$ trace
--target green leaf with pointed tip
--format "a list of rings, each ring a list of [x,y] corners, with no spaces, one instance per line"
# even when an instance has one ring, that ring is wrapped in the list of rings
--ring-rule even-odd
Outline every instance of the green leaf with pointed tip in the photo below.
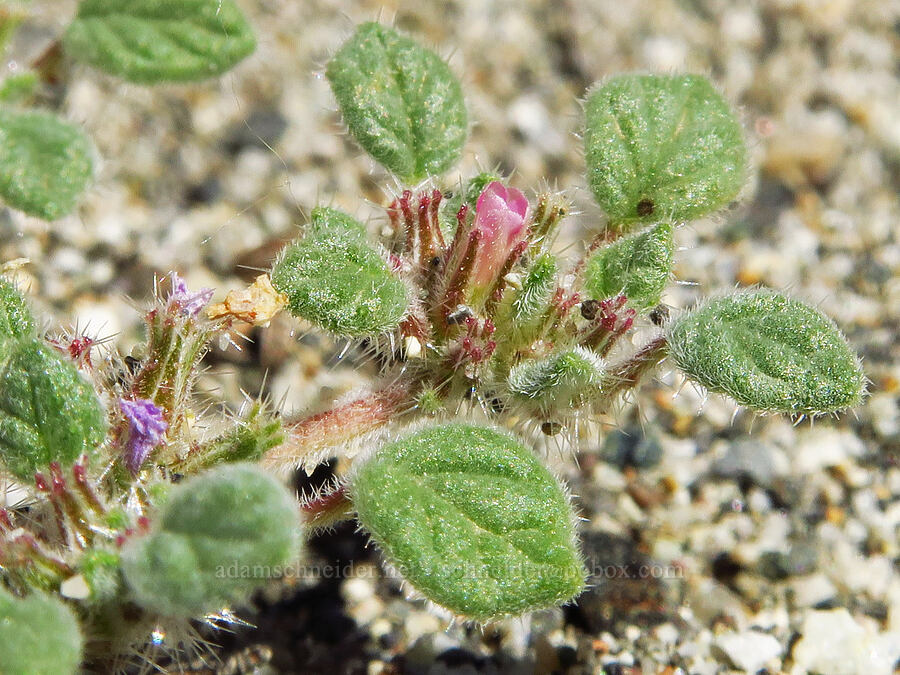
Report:
[[[73,210],[79,197],[91,178],[93,169],[90,145],[80,130],[48,113],[36,111],[19,112],[0,108],[0,197],[8,204],[30,215],[49,220],[58,219]]]
[[[25,298],[17,289],[13,283],[0,277],[0,342],[7,338],[20,338],[33,335],[35,331],[34,320]],[[0,363],[2,360],[2,347],[0,347]]]
[[[647,230],[618,239],[609,245],[598,250],[589,258],[584,273],[585,289],[592,299],[605,299],[624,294],[635,309],[648,309],[658,304],[671,272],[674,250],[673,229],[670,223],[661,223]]]
[[[71,57],[132,82],[146,84],[204,80],[224,73],[254,51],[256,43],[252,30],[234,0],[81,0],[75,20],[70,25],[63,39],[65,50]]]
[[[411,39],[377,23],[369,22],[360,25],[354,35],[345,43],[328,63],[326,74],[351,134],[372,157],[406,181],[414,182],[447,170],[459,159],[467,134],[467,117],[461,86],[446,63],[435,53],[420,46]]]
[[[523,328],[531,324],[544,315],[556,287],[558,270],[556,256],[548,252],[542,254],[535,259],[521,283],[521,287],[515,291],[512,307],[512,318],[517,328]]]
[[[19,599],[0,587],[0,673],[31,675],[65,675],[77,672],[81,660],[82,640],[77,619],[72,611],[59,600],[38,593]]]
[[[308,320],[337,335],[363,338],[395,328],[406,313],[408,302],[407,288],[402,281],[389,270],[383,258],[364,240],[362,224],[336,209],[321,207],[313,210],[312,223],[305,237],[287,246],[273,268],[271,275],[273,286],[289,297],[288,308],[294,315]]]
[[[589,184],[598,202],[608,215],[613,226],[620,229],[632,222],[653,222],[661,219],[682,220],[696,218],[724,206],[736,197],[745,180],[747,153],[740,124],[727,102],[704,77],[695,75],[625,75],[610,79],[590,93],[586,105],[585,149]]]
[[[245,601],[254,590],[260,587],[292,561],[299,548],[299,512],[293,496],[276,480],[251,464],[227,464],[200,474],[173,488],[156,518],[151,533],[129,542],[122,554],[123,572],[137,603],[149,609],[170,616],[195,616]]]
[[[484,621],[557,605],[578,596],[584,585],[585,569],[577,547],[573,511],[560,484],[526,447],[505,432],[457,423],[431,427],[413,433],[385,446],[359,469],[352,483],[352,498],[359,520],[403,577],[430,600],[465,618]]]
[[[670,355],[678,366],[692,379],[712,391],[727,394],[743,405],[762,411],[802,414],[814,414],[838,411],[858,404],[864,394],[865,378],[858,359],[835,324],[815,308],[772,291],[762,290],[713,299],[672,322],[668,334]]]
[[[0,465],[20,479],[31,480],[35,472],[47,468],[51,462],[57,461],[64,465],[71,465],[83,454],[93,455],[105,438],[107,425],[106,416],[93,388],[70,361],[65,360],[52,348],[37,338],[0,342]]]
[[[605,369],[604,361],[591,350],[578,346],[558,351],[543,359],[525,360],[511,369],[506,383],[511,400],[539,414],[564,416],[586,404],[600,393],[601,382]]]

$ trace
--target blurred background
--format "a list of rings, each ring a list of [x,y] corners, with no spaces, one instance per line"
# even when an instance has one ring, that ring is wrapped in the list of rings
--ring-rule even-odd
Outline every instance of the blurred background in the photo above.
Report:
[[[567,192],[578,212],[567,220],[559,245],[575,258],[581,242],[605,223],[586,186],[580,139],[582,97],[594,82],[623,71],[696,72],[709,75],[741,112],[755,167],[741,201],[722,214],[678,229],[677,280],[663,300],[676,309],[722,289],[765,284],[812,302],[834,318],[863,357],[872,395],[857,413],[798,424],[780,417],[754,418],[720,397],[705,398],[664,369],[607,427],[584,438],[577,464],[568,453],[549,458],[569,481],[584,517],[583,542],[596,574],[578,605],[487,628],[450,626],[404,596],[380,571],[376,554],[350,526],[313,540],[308,562],[312,572],[276,585],[243,615],[260,629],[210,637],[223,645],[220,664],[194,663],[196,671],[283,673],[696,673],[751,672],[892,673],[900,653],[900,83],[900,0],[625,0],[352,2],[348,0],[238,0],[257,30],[258,51],[220,80],[189,86],[139,87],[63,62],[58,82],[42,89],[41,103],[82,126],[96,144],[98,175],[76,214],[52,224],[0,209],[0,261],[30,258],[19,274],[37,303],[61,322],[106,337],[125,354],[140,340],[140,309],[153,293],[155,280],[175,269],[194,287],[216,287],[218,299],[255,276],[319,203],[335,204],[380,229],[384,206],[399,186],[347,138],[321,70],[357,22],[381,17],[441,52],[464,82],[472,127],[463,161],[446,183],[495,166],[530,195],[545,184]],[[366,363],[293,321],[280,320],[210,354],[201,387],[214,405],[239,406],[244,392],[272,396],[289,414],[346,393],[372,376]],[[76,0],[33,0],[26,4],[30,17],[1,65],[9,73],[28,66],[60,35],[77,8]],[[307,489],[328,477],[328,468],[297,481]]]

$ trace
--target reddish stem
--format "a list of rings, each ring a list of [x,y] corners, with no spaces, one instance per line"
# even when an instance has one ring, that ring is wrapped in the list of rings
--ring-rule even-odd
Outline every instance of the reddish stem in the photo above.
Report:
[[[265,454],[263,464],[269,468],[282,470],[295,468],[310,460],[314,461],[328,451],[333,450],[338,454],[340,447],[367,433],[374,431],[394,420],[408,402],[408,389],[399,385],[393,385],[322,413],[285,423],[286,440]]]
[[[602,394],[604,401],[611,401],[622,392],[633,388],[646,373],[660,363],[666,355],[668,347],[666,337],[662,334],[644,346],[629,359],[615,367],[604,377],[601,387]]]

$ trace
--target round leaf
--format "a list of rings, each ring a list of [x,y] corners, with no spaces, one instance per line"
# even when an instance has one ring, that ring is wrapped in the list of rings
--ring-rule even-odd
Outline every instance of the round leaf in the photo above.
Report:
[[[403,179],[413,182],[449,169],[459,158],[467,135],[467,116],[460,84],[447,65],[438,55],[391,29],[370,21],[361,25],[329,62],[326,73],[351,134],[372,157]]]
[[[77,672],[82,652],[82,639],[76,617],[68,607],[56,599],[39,594],[34,594],[24,598],[16,598],[0,586],[0,673],[38,675],[65,675]]]
[[[133,82],[148,84],[170,81],[196,81],[220,75],[254,51],[256,42],[251,28],[233,0],[81,0],[77,15],[64,36],[64,48],[72,57],[109,73]]]
[[[590,93],[586,106],[585,149],[589,184],[599,203],[617,228],[632,222],[653,222],[661,219],[682,220],[698,217],[722,207],[735,198],[744,183],[747,157],[741,126],[724,98],[702,76],[626,75],[611,79]]]
[[[38,338],[0,343],[0,462],[7,471],[24,480],[31,480],[35,472],[46,468],[53,460],[69,466],[85,453],[93,454],[106,437],[106,416],[91,384],[84,379],[72,363],[64,359]]]
[[[138,603],[161,614],[175,616],[195,616],[246,600],[250,593],[283,570],[297,552],[299,536],[299,513],[296,502],[284,487],[257,467],[247,464],[228,464],[203,473],[178,485],[170,492],[150,534],[131,541],[123,551],[122,560],[125,577]]]
[[[755,291],[714,299],[682,316],[671,324],[668,336],[670,354],[677,365],[691,378],[712,391],[727,394],[743,405],[762,411],[807,414],[833,412],[858,404],[864,392],[865,380],[858,359],[839,330],[831,320],[809,305],[771,291]]]
[[[316,208],[312,214],[312,223],[305,237],[287,247],[272,269],[272,284],[280,292],[288,296],[288,308],[294,315],[308,320],[335,334],[351,337],[369,336],[395,328],[405,314],[408,306],[407,289],[401,280],[391,273],[382,257],[365,240],[363,226],[346,214],[332,208]]]
[[[402,576],[427,598],[461,616],[482,621],[548,607],[572,600],[584,587],[585,569],[576,545],[573,512],[561,485],[530,451],[506,433],[464,424],[447,424],[418,431],[385,446],[359,470],[352,483],[352,498],[360,521]]]
[[[19,112],[0,108],[0,197],[10,205],[30,215],[49,220],[58,219],[74,209],[76,201],[87,185],[93,172],[90,145],[80,130],[48,113],[36,111]]]

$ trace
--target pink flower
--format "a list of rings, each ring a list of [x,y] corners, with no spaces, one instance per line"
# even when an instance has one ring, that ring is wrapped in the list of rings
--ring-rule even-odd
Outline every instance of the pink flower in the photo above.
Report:
[[[477,200],[473,231],[479,231],[481,237],[479,250],[473,271],[473,283],[476,288],[487,289],[492,286],[504,263],[513,251],[516,245],[524,239],[526,219],[529,204],[523,193],[515,188],[508,188],[497,180],[487,185]]]

